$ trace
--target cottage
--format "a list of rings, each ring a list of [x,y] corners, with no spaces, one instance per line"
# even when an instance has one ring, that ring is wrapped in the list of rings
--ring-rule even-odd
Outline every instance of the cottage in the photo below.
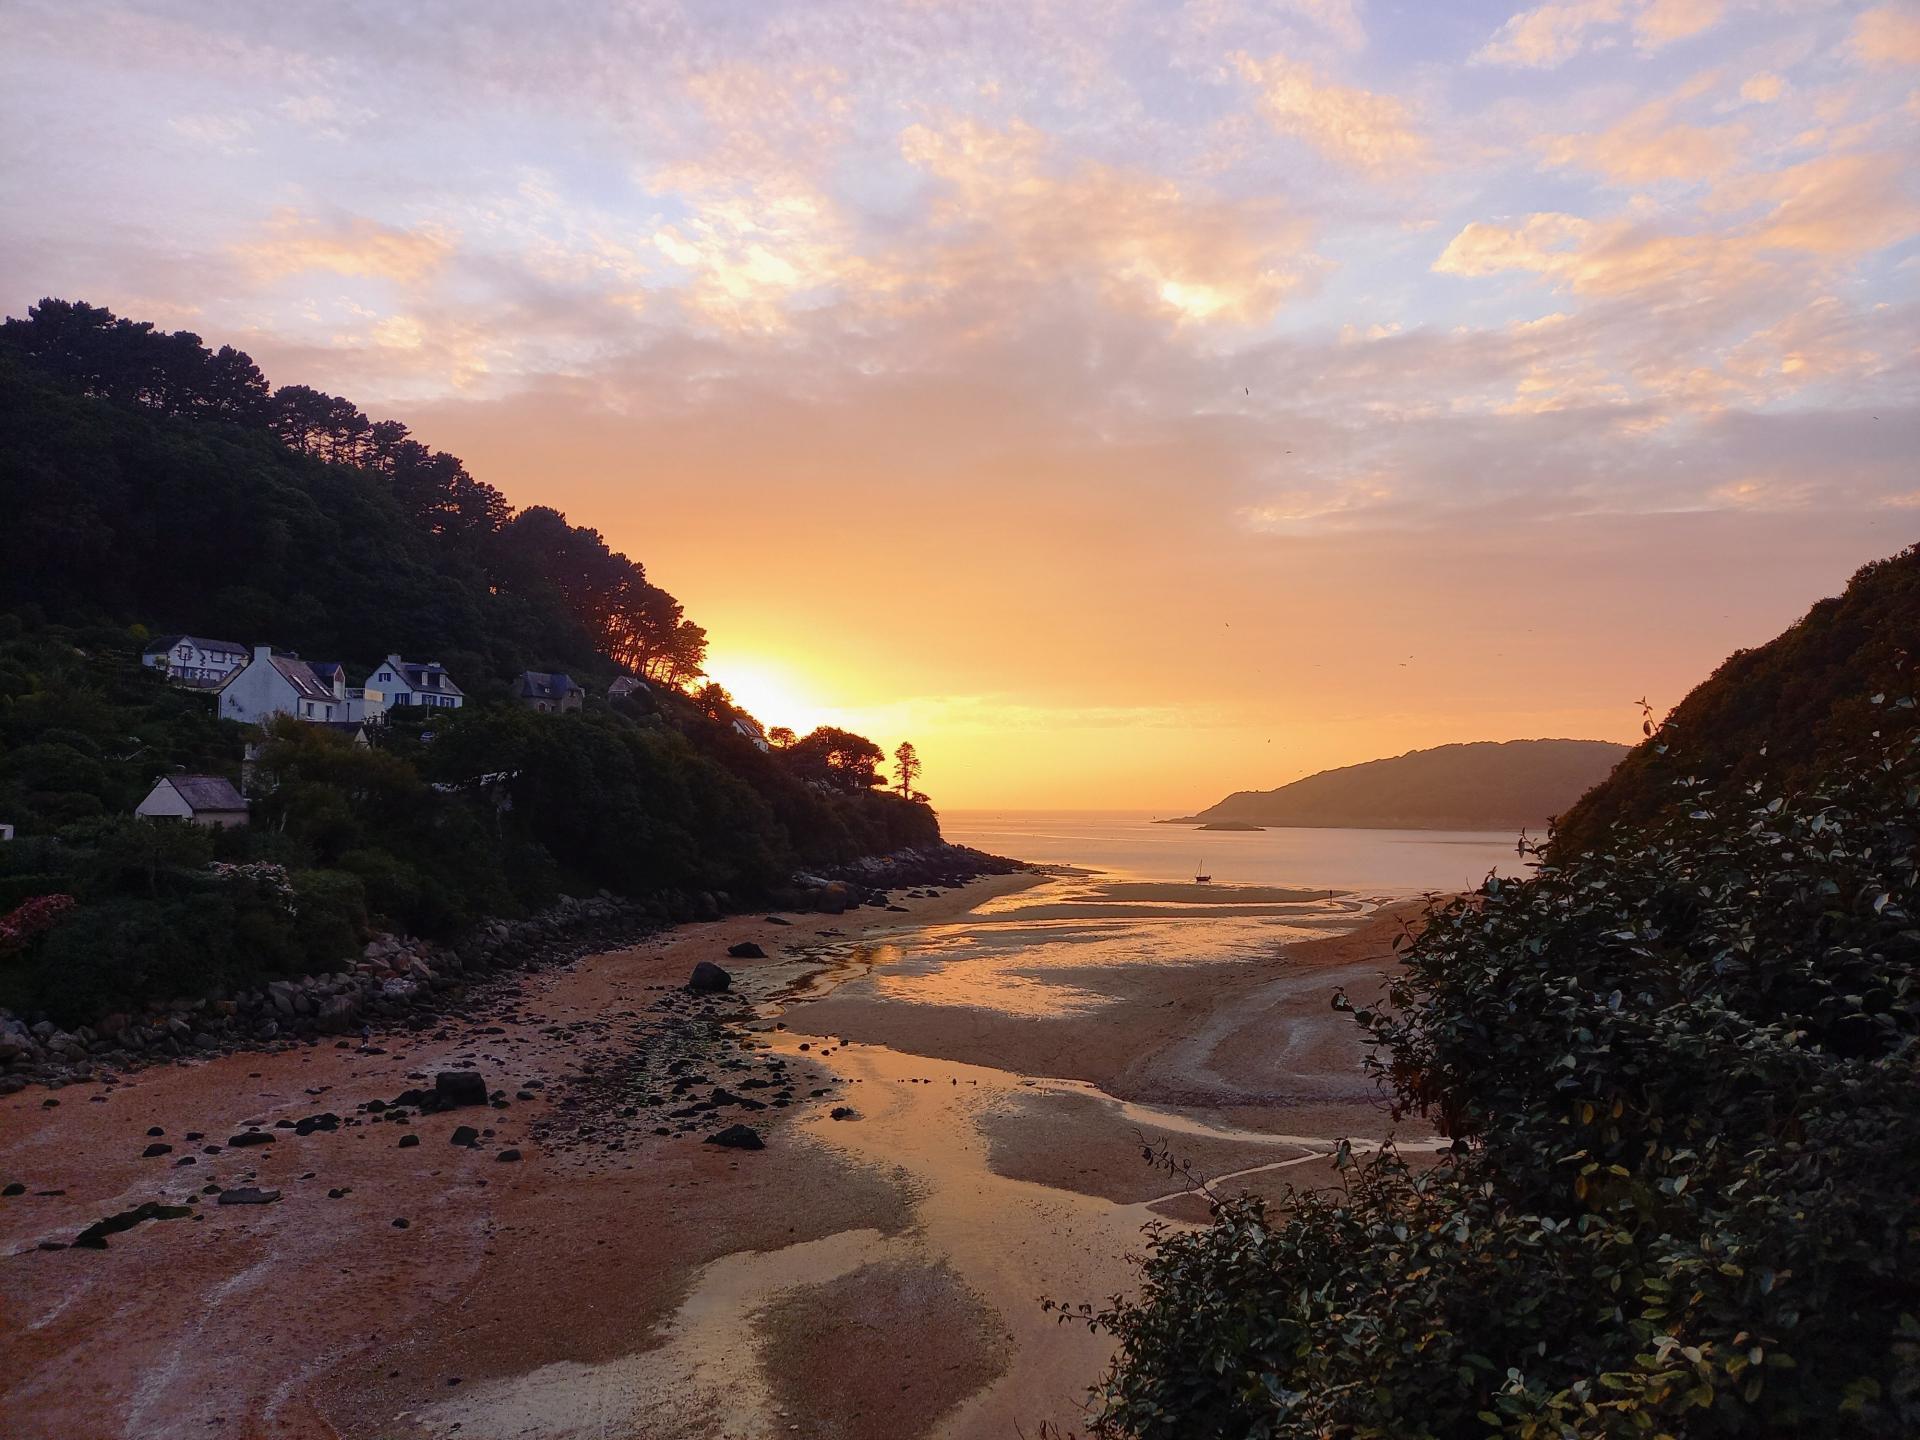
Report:
[[[584,689],[563,673],[534,672],[528,671],[520,674],[514,682],[515,697],[523,704],[542,713],[578,711],[584,703]]]
[[[609,685],[608,695],[610,699],[621,699],[644,693],[651,693],[651,687],[643,680],[634,676],[620,676]]]
[[[156,638],[142,652],[142,665],[162,671],[167,679],[176,683],[213,689],[247,661],[247,647],[237,643],[190,635],[170,635]]]
[[[759,722],[751,717],[742,715],[733,719],[732,728],[735,733],[746,739],[763,753],[770,753],[771,748],[764,731]]]
[[[460,708],[464,702],[464,694],[438,662],[418,663],[405,661],[397,655],[388,655],[369,678],[369,685],[377,685],[384,694],[386,709],[419,706],[431,708]]]
[[[317,678],[332,690],[340,707],[336,719],[326,723],[355,725],[381,720],[386,707],[386,697],[382,690],[366,687],[351,687],[347,685],[345,667],[337,662],[313,662],[309,667]]]
[[[220,717],[253,724],[263,723],[275,715],[289,715],[302,720],[319,722],[346,719],[346,698],[316,674],[311,666],[296,656],[274,654],[268,646],[256,646],[251,661],[227,680],[220,690],[219,709]]]
[[[162,777],[135,809],[135,814],[144,818],[174,820],[220,828],[230,828],[246,824],[248,819],[248,803],[231,782],[222,776],[181,774]]]

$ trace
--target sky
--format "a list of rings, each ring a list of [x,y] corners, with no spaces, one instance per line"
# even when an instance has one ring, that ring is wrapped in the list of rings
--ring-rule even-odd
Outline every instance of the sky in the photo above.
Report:
[[[710,671],[767,724],[841,723],[923,753],[923,785],[943,808],[1137,808],[1177,813],[1322,769],[1445,742],[1532,737],[1635,738],[1641,697],[1666,709],[1735,649],[1765,642],[1865,563],[1920,539],[1920,5],[1779,0],[1559,0],[1537,5],[1336,0],[961,0],[287,5],[8,0],[0,14],[0,308],[13,315],[52,294],[247,349],[273,381],[325,388],[457,455],[517,504],[552,504],[636,557],[711,633]]]

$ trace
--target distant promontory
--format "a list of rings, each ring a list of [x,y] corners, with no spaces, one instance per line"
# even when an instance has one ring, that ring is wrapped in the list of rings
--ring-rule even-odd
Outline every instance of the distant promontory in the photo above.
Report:
[[[1564,812],[1612,771],[1629,747],[1611,742],[1562,738],[1452,744],[1325,771],[1271,790],[1237,792],[1198,814],[1164,822],[1217,828],[1295,827],[1469,830],[1543,830],[1549,818]]]

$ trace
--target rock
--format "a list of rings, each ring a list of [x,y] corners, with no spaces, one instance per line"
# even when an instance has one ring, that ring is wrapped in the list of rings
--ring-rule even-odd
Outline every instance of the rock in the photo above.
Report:
[[[830,1111],[830,1118],[837,1121],[849,1120],[857,1118],[857,1113],[851,1106],[834,1106]]]
[[[479,1132],[472,1126],[463,1125],[456,1128],[450,1137],[450,1143],[456,1146],[471,1148],[475,1147],[479,1138]]]
[[[276,1137],[269,1131],[249,1130],[229,1137],[227,1144],[233,1147],[246,1147],[274,1143]]]
[[[744,1124],[735,1124],[706,1137],[704,1142],[724,1147],[751,1150],[760,1150],[764,1148],[764,1142],[758,1131]]]
[[[173,1147],[169,1144],[162,1142],[158,1142],[148,1145],[143,1152],[143,1158],[154,1158],[171,1153]]]
[[[435,1078],[435,1096],[442,1108],[487,1104],[488,1091],[483,1077],[477,1071],[451,1071],[438,1073]]]
[[[75,1248],[107,1249],[107,1236],[125,1231],[144,1221],[186,1218],[194,1214],[189,1206],[172,1206],[150,1201],[134,1208],[103,1219],[86,1228],[71,1243]]]
[[[395,1218],[392,1222],[393,1228],[400,1229],[405,1229],[409,1228],[409,1221],[405,1218]]]
[[[766,958],[766,953],[762,947],[755,942],[743,941],[730,946],[727,952],[730,957],[737,958]]]
[[[217,1203],[221,1205],[244,1205],[269,1204],[278,1201],[282,1193],[276,1189],[262,1189],[255,1187],[240,1187],[219,1192]]]
[[[151,1138],[155,1138],[163,1136],[165,1132],[163,1127],[156,1125],[149,1128],[146,1133]]]
[[[410,1133],[402,1136],[398,1144],[398,1148],[412,1148],[420,1145],[420,1138],[418,1134]]]
[[[500,1152],[496,1158],[498,1162],[511,1163],[520,1161],[522,1157],[521,1152],[513,1147]]]
[[[11,1182],[0,1189],[0,1197],[11,1198],[25,1193],[27,1188],[23,1182]]]
[[[764,917],[766,923],[784,927],[792,925],[791,921],[779,916],[771,915]]]
[[[720,993],[730,989],[732,976],[726,970],[711,962],[702,960],[694,967],[687,986],[695,993]]]

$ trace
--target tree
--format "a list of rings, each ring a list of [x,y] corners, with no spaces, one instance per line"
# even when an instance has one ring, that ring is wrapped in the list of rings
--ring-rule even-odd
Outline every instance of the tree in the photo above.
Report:
[[[766,732],[769,743],[776,749],[783,750],[792,746],[797,738],[795,731],[788,726],[774,726]]]
[[[915,791],[914,784],[923,770],[923,765],[913,744],[909,741],[903,741],[894,753],[897,774],[896,785],[902,797],[909,800],[926,798]]]
[[[803,779],[819,782],[838,790],[854,794],[871,789],[881,783],[877,767],[885,757],[879,747],[866,738],[839,728],[822,726],[817,728],[782,752],[793,772]]]

